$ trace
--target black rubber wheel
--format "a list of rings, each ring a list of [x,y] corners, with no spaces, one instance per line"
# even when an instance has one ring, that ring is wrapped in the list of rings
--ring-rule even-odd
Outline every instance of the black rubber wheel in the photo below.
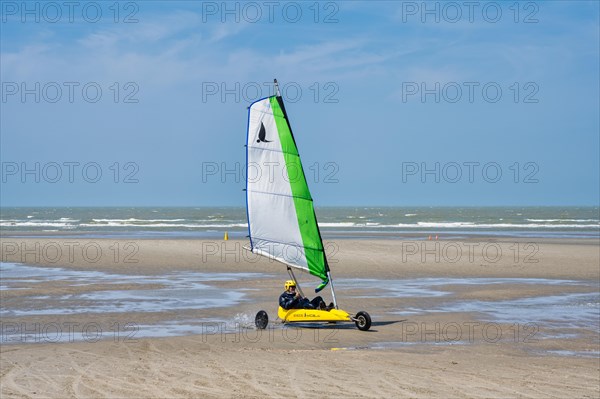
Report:
[[[262,310],[256,314],[255,320],[255,324],[258,329],[264,329],[267,327],[268,323],[268,315],[266,311]]]
[[[356,314],[355,319],[355,323],[358,329],[362,331],[366,331],[370,329],[371,325],[371,320],[370,316],[367,312],[361,311]]]

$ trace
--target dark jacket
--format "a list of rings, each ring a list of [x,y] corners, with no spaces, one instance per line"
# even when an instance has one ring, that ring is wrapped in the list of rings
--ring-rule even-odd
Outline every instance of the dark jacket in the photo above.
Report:
[[[296,298],[294,294],[288,293],[287,291],[280,295],[279,302],[281,307],[287,310],[292,309],[316,309],[321,305],[323,301],[322,297],[318,296],[311,300],[307,298]]]
[[[280,295],[279,300],[279,305],[286,310],[298,308],[301,308],[301,299],[295,297],[296,294],[289,293],[286,291]]]

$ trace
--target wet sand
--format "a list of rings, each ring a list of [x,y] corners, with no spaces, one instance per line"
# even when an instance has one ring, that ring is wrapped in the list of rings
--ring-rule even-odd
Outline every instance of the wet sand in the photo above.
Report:
[[[369,332],[358,331],[352,324],[284,326],[276,320],[276,301],[287,275],[282,265],[245,253],[243,241],[86,239],[78,238],[2,238],[1,260],[15,266],[2,273],[2,302],[1,397],[8,397],[408,397],[598,397],[600,393],[600,327],[597,320],[600,247],[597,240],[472,239],[463,241],[328,240],[327,247],[340,307],[352,313],[364,309],[372,315],[373,325]],[[265,331],[253,329],[253,317],[260,308],[268,312],[272,321]],[[307,294],[319,283],[305,275],[300,279]],[[41,269],[20,267],[20,263],[40,265]],[[330,301],[330,290],[324,290],[325,300]],[[43,272],[59,277],[49,281]]]

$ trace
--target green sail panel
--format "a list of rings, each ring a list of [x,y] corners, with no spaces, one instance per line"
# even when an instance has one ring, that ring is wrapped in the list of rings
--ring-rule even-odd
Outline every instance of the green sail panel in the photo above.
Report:
[[[254,102],[249,109],[247,148],[247,205],[249,232],[252,252],[270,257],[290,266],[300,269],[326,281],[328,267],[311,196],[298,152],[281,97],[273,96]]]

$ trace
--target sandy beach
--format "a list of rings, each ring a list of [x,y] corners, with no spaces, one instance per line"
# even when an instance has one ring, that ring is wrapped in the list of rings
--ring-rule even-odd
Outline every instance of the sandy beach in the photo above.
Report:
[[[7,268],[2,277],[2,311],[1,394],[3,398],[46,397],[384,397],[600,397],[599,333],[597,301],[600,251],[598,240],[479,238],[461,241],[343,240],[325,240],[340,307],[352,313],[364,309],[373,316],[371,331],[361,332],[351,324],[284,326],[276,319],[276,301],[287,275],[282,265],[247,253],[238,240],[152,239],[139,240],[42,237],[3,237],[1,258]],[[253,317],[262,308],[270,314],[270,324],[266,330],[254,330]],[[303,288],[310,297],[318,281],[302,275]],[[323,295],[328,302],[331,292],[324,290]]]

